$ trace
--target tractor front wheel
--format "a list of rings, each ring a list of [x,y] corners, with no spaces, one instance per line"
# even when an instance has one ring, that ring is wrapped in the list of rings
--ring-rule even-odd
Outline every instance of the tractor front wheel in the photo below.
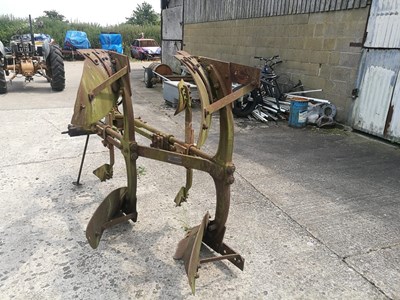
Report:
[[[60,91],[64,90],[65,86],[65,78],[64,63],[62,53],[59,47],[55,45],[50,45],[50,51],[49,55],[46,60],[47,68],[48,69],[46,73],[51,79],[51,86],[53,91]]]

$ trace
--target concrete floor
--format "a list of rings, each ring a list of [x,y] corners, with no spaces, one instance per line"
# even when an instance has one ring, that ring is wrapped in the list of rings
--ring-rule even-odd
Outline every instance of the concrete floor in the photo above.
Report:
[[[196,284],[196,296],[191,295],[183,264],[172,259],[176,245],[184,234],[184,228],[199,224],[206,211],[214,212],[215,194],[212,180],[206,174],[195,172],[194,182],[188,203],[176,208],[173,201],[180,187],[184,184],[184,169],[140,158],[138,164],[141,170],[138,182],[138,222],[122,224],[105,231],[98,250],[92,250],[85,239],[85,228],[93,212],[108,193],[126,183],[123,159],[118,154],[113,180],[101,183],[91,171],[108,161],[107,153],[97,137],[91,138],[81,180],[84,184],[80,188],[72,185],[77,175],[85,138],[62,135],[70,121],[82,70],[83,62],[66,62],[67,89],[60,93],[53,93],[45,79],[38,78],[32,83],[24,83],[22,79],[15,79],[7,95],[0,95],[0,110],[2,151],[0,158],[0,299],[315,299],[400,299],[400,148],[356,133],[337,129],[291,128],[284,123],[267,125],[244,119],[236,119],[235,152],[236,180],[232,187],[232,200],[225,242],[247,259],[243,273],[227,261],[202,265]],[[183,135],[183,116],[173,117],[174,109],[165,104],[160,84],[152,89],[144,88],[142,62],[132,63],[132,83],[135,114],[166,132]],[[216,148],[218,115],[205,148],[211,152]],[[210,254],[203,248],[202,255]]]

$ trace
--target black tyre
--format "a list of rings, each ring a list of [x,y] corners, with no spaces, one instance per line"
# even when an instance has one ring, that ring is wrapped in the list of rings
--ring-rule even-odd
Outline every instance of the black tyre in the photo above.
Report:
[[[49,78],[46,78],[49,83],[51,83],[52,74],[51,69],[49,64],[47,64],[47,69],[45,71],[45,75]]]
[[[145,85],[147,88],[151,88],[153,87],[153,83],[152,80],[154,76],[154,74],[151,68],[145,68],[144,71],[144,81]]]
[[[247,94],[233,102],[233,106],[232,111],[235,116],[240,117],[245,117],[252,113],[252,112],[255,108],[261,96],[258,90],[259,89],[257,89],[248,94]]]
[[[46,62],[47,68],[46,74],[51,78],[51,86],[53,91],[63,91],[65,87],[65,78],[64,63],[62,53],[59,47],[55,45],[50,45],[50,52]]]
[[[7,92],[7,84],[5,76],[5,73],[2,67],[0,67],[0,94],[6,94]]]

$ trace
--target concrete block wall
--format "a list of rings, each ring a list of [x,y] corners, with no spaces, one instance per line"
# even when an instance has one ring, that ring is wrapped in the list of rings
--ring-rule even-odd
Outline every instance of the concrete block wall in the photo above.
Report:
[[[306,89],[323,89],[324,92],[308,94],[313,97],[327,99],[333,102],[337,106],[338,114],[336,120],[347,125],[352,102],[351,93],[355,85],[361,53],[361,47],[351,47],[349,43],[362,43],[368,18],[369,7],[358,9],[329,12],[234,20],[193,24],[185,24],[184,33],[184,49],[193,55],[202,55],[214,58],[254,66],[259,62],[252,57],[257,56],[266,57],[279,54],[284,62],[276,68],[277,74],[286,74],[294,83],[301,79]]]

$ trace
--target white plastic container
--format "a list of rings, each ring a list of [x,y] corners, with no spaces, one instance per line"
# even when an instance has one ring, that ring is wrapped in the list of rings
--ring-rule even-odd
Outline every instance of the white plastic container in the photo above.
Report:
[[[176,107],[179,99],[178,87],[179,81],[163,81],[163,97],[167,104]],[[193,99],[198,99],[198,97],[197,86],[193,84],[187,83],[186,84],[190,86],[192,100]]]

